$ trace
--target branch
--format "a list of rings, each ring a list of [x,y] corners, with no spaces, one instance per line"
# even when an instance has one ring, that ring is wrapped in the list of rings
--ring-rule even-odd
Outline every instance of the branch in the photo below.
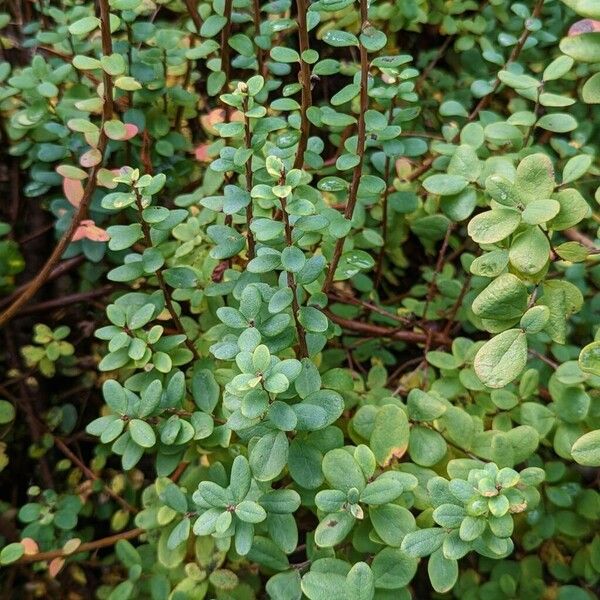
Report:
[[[489,104],[491,100],[500,87],[501,81],[497,75],[492,88],[492,89],[488,94],[481,99],[475,108],[468,117],[468,121],[471,122],[475,120],[481,111],[485,109]],[[525,25],[525,27],[517,43],[513,49],[507,61],[503,67],[503,71],[511,63],[516,61],[520,55],[526,42],[532,32]],[[543,8],[544,0],[538,0],[533,10],[531,18],[533,19],[539,16]]]
[[[260,26],[261,22],[260,11],[260,0],[253,0],[253,8],[252,12],[254,29],[254,35],[256,36],[260,35]],[[257,52],[258,74],[264,77],[265,75],[265,68],[263,52],[262,48],[257,46]]]
[[[307,111],[312,103],[311,80],[310,66],[301,56],[300,82],[302,86],[301,105],[301,132],[293,167],[299,169],[303,168],[304,162],[304,156],[307,146],[310,129],[310,122],[307,117]],[[307,22],[306,17],[308,9],[307,8],[306,0],[296,0],[298,16],[298,23],[299,45],[301,55],[310,48],[309,43]]]
[[[87,215],[89,205],[97,186],[97,175],[103,163],[102,157],[89,173],[83,197],[67,229],[61,238],[43,267],[19,297],[0,315],[0,328],[12,319],[22,306],[29,302],[50,276],[54,268],[71,242],[72,238],[80,223]],[[102,120],[97,148],[103,158],[107,143],[107,138],[104,128],[104,123],[112,119],[114,107],[112,81],[110,75],[104,70],[103,75],[103,99]],[[102,37],[102,53],[106,56],[112,55],[112,44],[110,30],[108,0],[99,0],[100,4],[101,33]]]
[[[248,254],[251,261],[255,256],[255,242],[253,234],[250,228],[251,223],[253,219],[253,212],[252,199],[251,196],[249,202],[246,208],[246,217],[248,228]],[[247,94],[244,98],[243,110],[244,108],[244,119],[245,145],[248,150],[252,151],[252,137],[250,127],[250,119],[246,115],[249,109],[248,95]],[[253,186],[253,182],[252,163],[253,155],[251,154],[245,165],[246,186],[248,194],[251,194]]]
[[[560,232],[568,239],[577,242],[588,249],[597,252],[598,248],[592,239],[587,236],[583,233],[574,228],[570,228]]]
[[[299,306],[297,296],[297,288],[293,272],[287,271],[287,282],[293,294],[292,303],[292,308],[299,346],[299,354],[300,358],[304,358],[308,357],[308,353],[305,332],[299,320]],[[288,247],[292,247],[293,243],[292,234],[292,230],[286,208],[286,199],[281,197],[282,217],[284,223],[286,243]],[[281,186],[285,182],[285,178],[282,173],[282,181]]]
[[[11,563],[14,565],[51,560],[55,558],[72,556],[72,555],[112,546],[120,540],[130,540],[138,537],[146,531],[141,528],[137,528],[123,532],[94,541],[83,543],[73,552],[66,554],[63,549],[56,550],[27,555],[22,556],[18,561]]]
[[[85,261],[85,257],[83,254],[64,261],[53,270],[47,278],[44,283],[48,283],[63,275],[72,269],[81,265]],[[4,298],[0,301],[0,307],[7,306],[11,304],[17,297],[27,289],[31,282],[29,280],[28,282],[18,287],[11,295]]]
[[[365,114],[368,108],[368,88],[369,66],[367,50],[361,42],[360,47],[361,74],[360,79],[360,112],[358,118],[358,128],[357,151],[359,161],[353,172],[352,181],[344,217],[348,220],[352,219],[357,199],[358,188],[362,174],[362,169],[364,160],[366,133]],[[332,258],[323,285],[323,290],[326,294],[332,285],[334,277],[342,252],[346,236],[337,240]],[[360,6],[361,32],[368,23],[368,0],[360,0]]]
[[[80,293],[74,293],[24,307],[20,312],[18,316],[26,315],[58,309],[74,304],[85,302],[95,298],[100,298],[109,294],[116,288],[112,285],[105,285],[103,287]]]
[[[139,511],[115,492],[105,483],[90,469],[74,454],[60,438],[54,437],[54,443],[58,449],[85,474],[85,476],[94,481],[101,481],[104,491],[127,511],[131,513],[135,514]]]
[[[196,29],[196,33],[200,35],[200,30],[202,26],[202,21],[198,12],[197,6],[194,0],[184,0],[188,13],[193,22]]]
[[[166,307],[178,332],[185,336],[185,344],[192,353],[195,359],[199,359],[200,357],[197,350],[194,345],[188,337],[173,304],[172,299],[164,278],[162,266],[157,269],[155,274],[164,297]],[[142,199],[138,189],[134,188],[137,209],[139,213],[140,223],[145,242],[148,248],[152,247],[152,240],[149,226],[142,216],[143,210]]]
[[[329,319],[345,329],[363,334],[370,337],[375,337],[388,338],[409,343],[420,344],[425,344],[430,339],[437,344],[441,346],[447,346],[451,345],[452,340],[444,333],[432,330],[428,333],[421,333],[412,331],[400,330],[357,321],[343,318],[330,311],[325,308],[324,312]]]

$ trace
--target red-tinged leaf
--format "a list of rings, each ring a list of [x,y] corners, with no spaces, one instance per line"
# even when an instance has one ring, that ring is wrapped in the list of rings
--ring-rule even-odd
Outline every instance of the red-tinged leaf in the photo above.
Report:
[[[66,198],[74,207],[78,207],[84,195],[84,188],[82,183],[80,180],[65,178],[63,181],[63,190]]]
[[[134,124],[126,123],[125,125],[126,133],[125,138],[124,136],[123,140],[128,140],[134,137],[139,131],[138,127]]]
[[[118,185],[118,183],[114,182],[114,178],[119,175],[119,169],[114,169],[110,170],[108,169],[102,168],[98,170],[97,181],[98,186],[103,187],[109,189],[115,189]]]
[[[588,33],[600,31],[600,21],[592,19],[583,19],[574,23],[570,28],[568,32],[568,36],[572,37],[586,33]]]
[[[63,567],[65,563],[65,559],[61,557],[57,557],[50,562],[48,570],[50,577],[55,578]]]
[[[214,125],[225,121],[225,110],[220,108],[212,110],[208,113],[200,117],[201,123],[204,128],[211,133],[215,134]],[[230,113],[230,121],[244,121],[244,114],[237,110]]]
[[[201,144],[196,148],[194,152],[196,160],[203,162],[209,162],[213,159],[209,156],[208,152],[209,144]]]
[[[95,225],[94,220],[83,220],[76,230],[71,241],[78,241],[85,238],[92,241],[103,242],[108,241],[110,238],[109,234],[103,229]]]
[[[95,148],[92,148],[81,156],[79,161],[82,166],[87,167],[92,167],[101,162],[102,156],[99,150]]]
[[[20,542],[24,549],[24,555],[34,555],[39,551],[39,547],[36,541],[31,538],[24,538]]]

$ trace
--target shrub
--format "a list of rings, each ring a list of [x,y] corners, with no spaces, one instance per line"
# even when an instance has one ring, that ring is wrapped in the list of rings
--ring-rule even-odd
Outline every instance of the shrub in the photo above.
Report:
[[[596,599],[600,573],[600,493],[600,353],[596,200],[600,200],[597,127],[600,87],[600,8],[595,0],[469,2],[336,0],[173,2],[102,0],[95,3],[13,3],[1,18],[0,108],[10,199],[0,230],[6,381],[0,387],[0,466],[6,479],[0,522],[0,561],[5,593],[25,597],[177,600],[207,598],[226,600],[407,600],[411,598],[505,598],[573,600]]]

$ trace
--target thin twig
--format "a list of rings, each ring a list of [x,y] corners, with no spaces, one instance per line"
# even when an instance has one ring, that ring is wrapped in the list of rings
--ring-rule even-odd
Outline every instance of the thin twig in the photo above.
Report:
[[[360,60],[361,64],[360,75],[360,112],[358,118],[357,154],[359,161],[354,170],[347,204],[344,216],[347,220],[352,220],[357,199],[358,189],[361,177],[365,151],[366,131],[365,114],[368,108],[368,89],[369,67],[367,48],[361,43],[360,48]],[[328,268],[322,290],[327,293],[331,287],[342,252],[346,236],[337,239],[331,261]],[[368,0],[360,0],[360,7],[361,31],[368,23]]]
[[[67,557],[89,551],[112,546],[120,540],[130,540],[138,537],[146,531],[141,528],[137,528],[116,534],[90,542],[83,543],[74,551],[68,554],[62,549],[21,556],[19,560],[11,564],[26,564],[34,562],[47,561],[61,557]]]
[[[246,210],[248,249],[248,256],[251,261],[255,256],[255,242],[253,234],[250,228],[253,218],[253,211],[252,198],[250,197]],[[248,100],[248,96],[244,96],[244,105],[243,103],[244,117],[245,147],[252,152],[252,136],[250,126],[250,118],[245,114],[249,111]],[[246,162],[245,166],[246,186],[248,194],[251,194],[253,183],[252,162],[253,156],[252,153]]]
[[[89,173],[83,196],[77,208],[69,225],[48,259],[37,275],[23,292],[0,316],[0,328],[12,319],[22,306],[29,302],[46,281],[69,245],[74,234],[82,220],[87,217],[88,207],[97,186],[97,175],[103,163],[102,157]],[[97,149],[103,158],[108,139],[104,130],[104,123],[112,119],[114,106],[112,80],[109,74],[104,70],[103,75],[103,98],[102,119]],[[102,51],[105,56],[112,55],[112,44],[110,30],[108,0],[99,0],[100,6],[101,33],[102,37]]]
[[[198,10],[197,6],[194,0],[184,0],[188,13],[193,22],[196,29],[196,33],[199,34],[202,26],[202,21],[200,16]]]
[[[165,280],[162,266],[156,270],[155,275],[164,297],[165,305],[178,332],[185,336],[185,344],[192,353],[195,359],[199,359],[200,357],[197,350],[192,342],[187,335],[177,312],[174,307],[170,293]],[[140,219],[140,223],[145,242],[148,248],[152,247],[152,240],[150,230],[148,224],[142,217],[143,209],[142,199],[138,189],[134,187],[134,192],[136,200],[136,206],[138,210]]]
[[[395,329],[343,318],[328,310],[323,311],[329,319],[345,329],[358,332],[371,337],[388,338],[409,343],[419,344],[426,343],[430,335],[429,333],[424,333]],[[435,331],[430,334],[433,341],[441,346],[450,346],[451,340],[444,332]]]
[[[482,110],[486,108],[498,90],[501,84],[500,78],[497,75],[491,90],[488,94],[481,98],[479,102],[471,113],[468,118],[469,122],[474,121]],[[526,25],[503,68],[503,70],[511,63],[516,61],[520,55],[529,37],[532,32]],[[543,8],[544,0],[538,0],[532,13],[531,19],[537,18],[540,14]]]
[[[299,307],[297,295],[297,287],[294,275],[291,271],[287,271],[287,283],[292,292],[292,310],[298,339],[299,349],[299,354],[300,358],[308,358],[308,351],[305,333],[304,329],[299,320]],[[284,224],[286,243],[288,247],[293,247],[292,228],[286,208],[286,199],[281,197],[282,217]],[[281,186],[285,181],[283,176]]]
[[[312,103],[311,79],[310,68],[308,63],[301,57],[300,77],[299,77],[302,88],[301,101],[301,130],[294,162],[294,168],[301,169],[304,164],[304,154],[306,150],[310,131],[310,122],[307,116],[307,112]],[[301,55],[310,48],[309,43],[308,30],[306,18],[308,9],[307,8],[306,0],[296,0],[298,16],[298,23],[299,45]]]
[[[115,492],[105,483],[90,469],[76,456],[60,438],[56,437],[55,436],[54,441],[55,446],[73,463],[82,471],[87,478],[96,481],[100,481],[106,494],[107,494],[123,507],[127,511],[133,514],[135,514],[139,511]]]

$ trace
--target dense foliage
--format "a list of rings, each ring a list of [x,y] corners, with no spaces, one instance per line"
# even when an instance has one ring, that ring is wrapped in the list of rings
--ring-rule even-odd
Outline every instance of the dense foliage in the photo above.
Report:
[[[184,0],[13,1],[0,13],[3,219],[0,225],[0,271],[3,381],[0,385],[0,597],[138,600],[362,600],[457,599],[590,600],[600,598],[600,319],[597,203],[600,199],[600,3],[596,0],[314,0]]]

